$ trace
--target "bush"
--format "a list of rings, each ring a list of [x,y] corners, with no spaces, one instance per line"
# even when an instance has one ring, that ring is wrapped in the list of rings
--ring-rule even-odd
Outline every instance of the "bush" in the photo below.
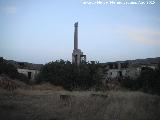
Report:
[[[146,67],[142,68],[141,74],[140,75],[137,79],[133,80],[128,78],[128,79],[121,81],[121,85],[124,87],[125,87],[131,90],[141,90],[145,92],[153,94],[157,94],[160,95],[160,65],[158,65],[158,68],[154,70],[150,68]]]
[[[87,89],[93,86],[97,83],[98,79],[98,74],[97,72],[98,64],[97,64],[93,62],[89,63],[86,63],[80,64],[79,68],[77,65],[70,63],[72,62],[61,60],[56,60],[58,61],[47,63],[49,64],[44,65],[44,66],[41,71],[38,77],[37,78],[37,83],[48,82],[49,82],[55,85],[62,86],[66,89],[68,90],[79,89]]]
[[[16,67],[11,64],[7,63],[3,58],[1,58],[0,63],[0,74],[5,74],[12,78],[16,78],[16,77],[18,74]]]
[[[8,63],[2,58],[0,58],[0,74],[4,74],[10,77],[11,78],[16,79],[16,78],[26,83],[28,83],[28,79],[25,75],[18,73],[17,68],[13,65],[9,63]]]

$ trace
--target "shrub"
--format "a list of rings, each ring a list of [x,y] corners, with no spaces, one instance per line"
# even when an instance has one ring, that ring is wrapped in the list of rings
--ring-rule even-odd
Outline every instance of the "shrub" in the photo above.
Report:
[[[125,80],[121,81],[121,84],[122,86],[127,88],[131,90],[141,90],[145,92],[153,94],[157,94],[160,95],[160,65],[158,65],[158,68],[154,70],[150,68],[146,67],[142,68],[141,74],[140,75],[137,79],[133,80],[129,79],[129,78]]]
[[[0,74],[5,74],[11,78],[16,79],[16,78],[26,83],[28,83],[28,79],[25,75],[18,73],[17,68],[13,65],[9,63],[8,63],[2,58],[0,58]]]
[[[41,71],[37,78],[37,83],[45,82],[49,82],[55,85],[62,86],[66,89],[70,90],[75,89],[87,89],[93,86],[97,83],[98,79],[98,75],[97,70],[98,64],[97,64],[93,62],[89,63],[86,63],[80,64],[79,68],[77,65],[70,63],[72,62],[61,60],[56,60],[58,61],[47,63],[49,64],[44,65],[44,66]]]

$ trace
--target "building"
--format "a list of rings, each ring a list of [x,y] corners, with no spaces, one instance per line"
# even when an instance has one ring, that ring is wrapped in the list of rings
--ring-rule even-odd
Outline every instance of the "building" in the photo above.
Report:
[[[105,64],[103,64],[105,71],[105,78],[108,79],[115,79],[121,77],[128,77],[132,79],[136,79],[140,74],[143,68],[146,67],[150,68],[154,70],[157,68],[158,64],[160,61],[160,59],[158,58],[152,58],[148,59],[143,59],[133,60],[121,61],[113,62],[109,62]]]
[[[34,81],[36,77],[40,71],[40,70],[43,65],[41,64],[35,64],[24,62],[17,62],[17,71],[20,73],[24,74],[30,81],[30,82],[34,82]]]
[[[105,68],[106,70],[106,77],[110,79],[114,79],[120,77],[127,77],[129,72],[129,64],[126,62],[120,61],[118,62],[111,62],[107,63]]]
[[[75,29],[74,30],[74,49],[72,55],[72,63],[78,65],[78,67],[80,63],[85,62],[86,62],[86,55],[83,55],[83,52],[79,49],[78,48],[78,23],[77,21],[74,25]]]
[[[43,66],[43,64],[36,64],[25,62],[19,62],[11,60],[7,60],[7,63],[9,63],[13,65],[17,68],[18,73],[21,73],[25,75],[29,80],[29,82],[34,82],[34,81],[36,77],[40,71],[40,70]]]
[[[27,79],[30,79],[31,81],[35,81],[34,80],[38,74],[40,72],[38,70],[24,69],[20,69],[18,68],[17,70],[18,72],[23,74],[29,78]]]

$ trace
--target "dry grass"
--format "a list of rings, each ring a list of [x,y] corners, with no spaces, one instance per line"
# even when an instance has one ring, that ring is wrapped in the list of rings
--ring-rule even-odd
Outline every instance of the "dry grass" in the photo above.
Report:
[[[18,89],[14,94],[13,98],[9,96],[9,93],[2,91],[0,93],[0,118],[4,120],[61,120],[159,120],[160,116],[160,97],[158,96],[146,94],[139,92],[123,92],[119,91],[115,92],[115,91],[106,92],[100,93],[102,92],[77,92],[79,91],[73,92],[64,91],[46,90],[41,90],[37,89],[31,90],[24,90]]]
[[[47,83],[40,85],[36,85],[32,86],[32,88],[30,89],[35,90],[49,90],[60,91],[64,90],[63,87],[59,86],[55,86],[49,83]]]

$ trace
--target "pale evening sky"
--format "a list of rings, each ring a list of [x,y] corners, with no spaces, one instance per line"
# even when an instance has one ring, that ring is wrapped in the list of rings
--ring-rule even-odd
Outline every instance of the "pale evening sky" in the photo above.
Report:
[[[110,5],[112,4],[104,5],[100,5],[96,4],[92,5],[82,4],[88,0],[0,0],[0,55],[6,59],[10,59],[20,61],[30,62],[37,63],[45,63],[56,60],[61,59],[67,60],[71,60],[73,48],[73,42],[74,24],[77,20],[79,23],[79,47],[87,56],[87,61],[94,60],[104,62],[134,59],[154,57],[160,57],[160,3],[158,0],[154,0],[156,4],[148,5]],[[148,0],[140,0],[145,2]],[[104,1],[110,1],[108,0],[101,0]],[[116,2],[117,0],[111,0]],[[132,1],[130,0],[125,0],[125,1]],[[97,1],[95,0],[89,0],[92,1]],[[120,1],[124,1],[124,0],[119,0]]]

